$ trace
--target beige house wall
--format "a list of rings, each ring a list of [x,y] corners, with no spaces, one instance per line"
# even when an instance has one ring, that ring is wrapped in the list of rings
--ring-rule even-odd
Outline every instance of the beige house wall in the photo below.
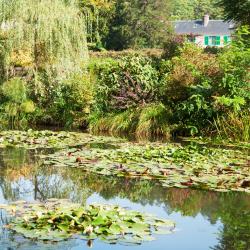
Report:
[[[204,36],[196,36],[195,39],[195,43],[200,46],[202,47],[206,47],[204,44]]]

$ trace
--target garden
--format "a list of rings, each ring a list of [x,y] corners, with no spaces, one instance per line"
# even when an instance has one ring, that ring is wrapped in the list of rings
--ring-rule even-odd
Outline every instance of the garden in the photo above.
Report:
[[[0,0],[0,245],[0,249],[82,249],[86,245],[98,249],[127,249],[132,246],[141,249],[184,249],[247,250],[250,245],[250,208],[250,77],[250,36],[249,15],[243,14],[248,1],[238,8],[231,9],[229,0],[191,1],[135,1],[130,3],[123,0],[110,1],[84,0],[39,0]],[[209,11],[215,19],[222,18],[238,22],[231,42],[223,48],[213,47],[202,48],[193,43],[184,35],[175,35],[171,24],[174,20],[197,19]],[[190,236],[198,240],[193,243]]]

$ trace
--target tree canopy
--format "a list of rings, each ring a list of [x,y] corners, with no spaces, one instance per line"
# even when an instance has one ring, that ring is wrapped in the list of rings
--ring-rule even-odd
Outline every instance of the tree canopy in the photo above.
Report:
[[[227,20],[233,20],[240,23],[241,24],[245,24],[250,25],[250,1],[248,0],[220,0],[218,5],[224,8],[224,13]]]
[[[171,10],[171,19],[178,20],[184,20],[201,19],[205,14],[209,14],[213,19],[221,19],[222,17],[222,8],[218,6],[216,6],[217,0],[180,0],[176,1],[172,1]]]
[[[168,1],[156,0],[151,0],[145,1],[137,0],[133,1],[117,0],[115,6],[115,14],[114,18],[111,23],[110,28],[110,32],[108,38],[108,48],[113,49],[139,48],[144,47],[155,47],[159,46],[164,38],[169,32],[168,23],[170,6]]]
[[[5,61],[5,70],[17,61],[20,54],[24,54],[28,60],[31,67],[36,70],[43,68],[44,69],[50,68],[62,75],[67,72],[69,72],[79,66],[81,61],[87,58],[87,53],[84,16],[81,13],[75,1],[55,0],[42,0],[38,1],[28,0],[0,0],[0,24],[1,48],[0,52],[1,56]]]

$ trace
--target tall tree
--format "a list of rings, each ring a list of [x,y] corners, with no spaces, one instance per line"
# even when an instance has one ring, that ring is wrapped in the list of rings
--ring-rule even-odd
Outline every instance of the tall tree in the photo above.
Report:
[[[172,9],[171,18],[175,20],[184,20],[201,19],[205,14],[209,14],[213,19],[218,19],[222,18],[222,8],[218,6],[216,6],[217,2],[217,0],[177,0],[179,1],[174,1],[172,4]]]
[[[8,75],[9,67],[14,65],[13,58],[16,59],[22,55],[29,59],[31,68],[35,71],[44,70],[49,70],[55,72],[57,77],[61,77],[81,66],[82,60],[87,58],[87,52],[84,17],[81,13],[75,1],[63,0],[0,0],[0,39],[0,57],[4,59],[5,63],[2,70]]]
[[[242,24],[250,25],[250,1],[248,0],[219,0],[219,6],[223,7],[224,9],[225,18],[228,20],[233,20]]]
[[[117,0],[115,7],[115,17],[112,22],[110,26],[110,32],[108,42],[108,47],[112,49],[140,48],[145,47],[156,47],[160,45],[164,39],[164,38],[169,32],[168,22],[170,9],[170,2],[163,0],[137,0],[131,1],[121,0]]]

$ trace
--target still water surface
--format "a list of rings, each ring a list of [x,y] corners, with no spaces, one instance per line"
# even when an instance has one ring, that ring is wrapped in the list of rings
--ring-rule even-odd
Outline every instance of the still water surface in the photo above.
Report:
[[[217,250],[250,250],[250,195],[242,193],[224,193],[210,192],[187,189],[169,189],[161,187],[153,182],[106,177],[85,173],[78,169],[54,168],[41,166],[36,150],[30,151],[22,149],[8,148],[0,151],[0,204],[18,200],[32,201],[37,200],[45,200],[49,198],[65,198],[84,204],[97,203],[114,204],[140,211],[152,213],[160,217],[170,219],[176,222],[176,229],[173,234],[162,236],[157,236],[157,240],[137,246],[109,245],[96,240],[93,244],[93,249],[127,250],[129,249],[140,250],[206,250],[210,249]],[[17,249],[26,250],[58,250],[80,250],[88,248],[85,241],[71,240],[54,244],[48,244],[28,240],[13,234],[1,228],[1,224],[7,223],[4,211],[0,210],[0,250],[7,250]]]

